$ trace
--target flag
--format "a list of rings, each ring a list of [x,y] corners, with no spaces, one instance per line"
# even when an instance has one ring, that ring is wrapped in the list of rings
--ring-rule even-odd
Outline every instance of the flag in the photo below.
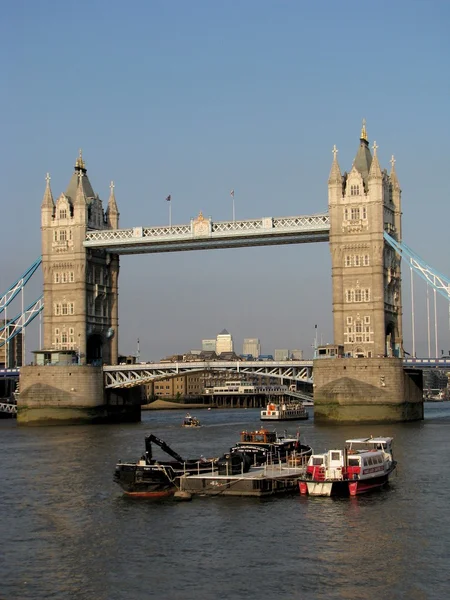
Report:
[[[230,196],[234,198],[234,193],[235,195],[234,188],[232,191],[231,189]]]
[[[171,200],[171,195],[169,195],[166,197],[166,201],[170,202]]]

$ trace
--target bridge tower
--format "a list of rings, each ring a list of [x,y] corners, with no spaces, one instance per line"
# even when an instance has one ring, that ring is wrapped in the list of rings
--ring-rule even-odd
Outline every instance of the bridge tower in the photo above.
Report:
[[[314,417],[316,422],[339,424],[397,422],[423,419],[422,372],[403,368],[402,315],[400,259],[384,239],[384,231],[401,241],[401,192],[392,156],[390,174],[379,166],[376,141],[371,154],[364,120],[358,148],[351,170],[342,174],[338,163],[336,145],[328,183],[330,226],[330,248],[332,260],[332,281],[335,360],[314,360]]]
[[[77,350],[80,364],[102,363],[116,364],[118,357],[118,290],[119,258],[102,250],[86,249],[83,245],[87,229],[118,229],[119,215],[114,192],[114,185],[111,181],[109,201],[105,212],[101,199],[94,192],[87,174],[87,169],[80,150],[71,179],[65,192],[54,202],[50,186],[50,178],[47,174],[47,183],[41,207],[42,260],[44,295],[44,349]]]
[[[401,192],[395,168],[395,160],[392,156],[390,174],[380,166],[377,154],[377,143],[373,143],[373,156],[370,150],[365,122],[363,122],[358,149],[350,172],[342,174],[338,163],[336,145],[333,150],[334,156],[328,183],[329,212],[330,216],[330,247],[332,262],[334,341],[336,345],[343,346],[345,355],[357,358],[388,357],[403,357],[400,259],[384,239],[384,230],[400,242],[401,238]]]

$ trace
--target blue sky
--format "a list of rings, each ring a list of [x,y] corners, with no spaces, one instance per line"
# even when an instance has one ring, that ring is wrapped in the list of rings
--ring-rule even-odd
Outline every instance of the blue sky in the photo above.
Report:
[[[325,2],[251,0],[222,2],[194,0],[116,2],[95,0],[72,3],[43,0],[39,3],[17,1],[3,6],[0,27],[0,50],[3,56],[0,159],[4,169],[0,198],[2,227],[0,283],[1,293],[40,255],[40,207],[47,171],[51,172],[54,197],[66,189],[79,146],[83,151],[93,189],[106,201],[113,178],[122,227],[168,223],[167,194],[172,196],[172,223],[185,223],[200,211],[218,221],[232,218],[231,188],[235,189],[236,218],[309,214],[327,210],[327,181],[334,143],[338,147],[341,170],[350,169],[357,148],[362,117],[366,118],[370,142],[377,141],[380,161],[385,168],[393,152],[403,193],[403,239],[438,270],[450,275],[447,228],[450,221],[449,138],[450,56],[448,29],[450,5],[445,1]],[[310,353],[316,322],[322,341],[332,340],[330,256],[327,243],[295,246],[123,257],[120,278],[120,351],[133,353],[139,336],[142,358],[155,360],[166,354],[198,347],[201,339],[228,328],[241,352],[243,337],[260,337],[264,354],[279,348],[301,348]],[[424,285],[416,285],[416,341],[421,355],[427,352]],[[450,349],[448,306],[439,300],[439,348]],[[411,348],[411,316],[408,269],[404,269],[405,348]],[[27,290],[27,302],[37,296],[43,283],[36,277]],[[28,350],[38,347],[36,325],[28,337]]]

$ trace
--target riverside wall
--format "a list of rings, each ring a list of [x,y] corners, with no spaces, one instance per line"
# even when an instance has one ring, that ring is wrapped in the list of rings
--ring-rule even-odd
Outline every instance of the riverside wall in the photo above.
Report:
[[[17,403],[17,420],[20,425],[79,424],[91,423],[130,422],[141,421],[141,388],[135,388],[112,390],[104,390],[103,372],[101,367],[77,365],[49,365],[47,366],[25,366],[21,368],[19,384],[20,391]]]
[[[391,423],[423,420],[423,395],[422,370],[404,369],[402,360],[395,358],[331,358],[314,360],[313,372],[314,376],[314,421],[321,424]]]

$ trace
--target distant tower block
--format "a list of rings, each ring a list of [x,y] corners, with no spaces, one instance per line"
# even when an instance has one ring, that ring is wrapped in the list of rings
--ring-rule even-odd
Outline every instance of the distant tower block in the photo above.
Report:
[[[87,229],[116,229],[119,224],[119,214],[114,193],[114,185],[111,181],[108,205],[105,212],[99,196],[95,194],[87,175],[87,169],[80,150],[67,190],[54,202],[50,186],[50,176],[46,178],[47,183],[41,208],[42,260],[44,287],[44,349],[76,350],[79,354],[81,364],[103,363],[116,365],[118,356],[118,289],[119,255],[109,254],[102,250],[87,250],[83,245]]]
[[[336,345],[343,346],[345,355],[362,358],[403,356],[401,283],[400,260],[393,249],[386,244],[383,236],[385,230],[397,240],[401,240],[401,192],[395,169],[395,161],[392,156],[390,174],[385,170],[381,170],[377,154],[378,145],[374,142],[372,156],[369,146],[365,121],[363,121],[358,150],[350,172],[341,173],[337,158],[338,148],[333,148],[333,159],[328,185],[330,224],[330,248],[332,260],[332,272],[334,339]]]

